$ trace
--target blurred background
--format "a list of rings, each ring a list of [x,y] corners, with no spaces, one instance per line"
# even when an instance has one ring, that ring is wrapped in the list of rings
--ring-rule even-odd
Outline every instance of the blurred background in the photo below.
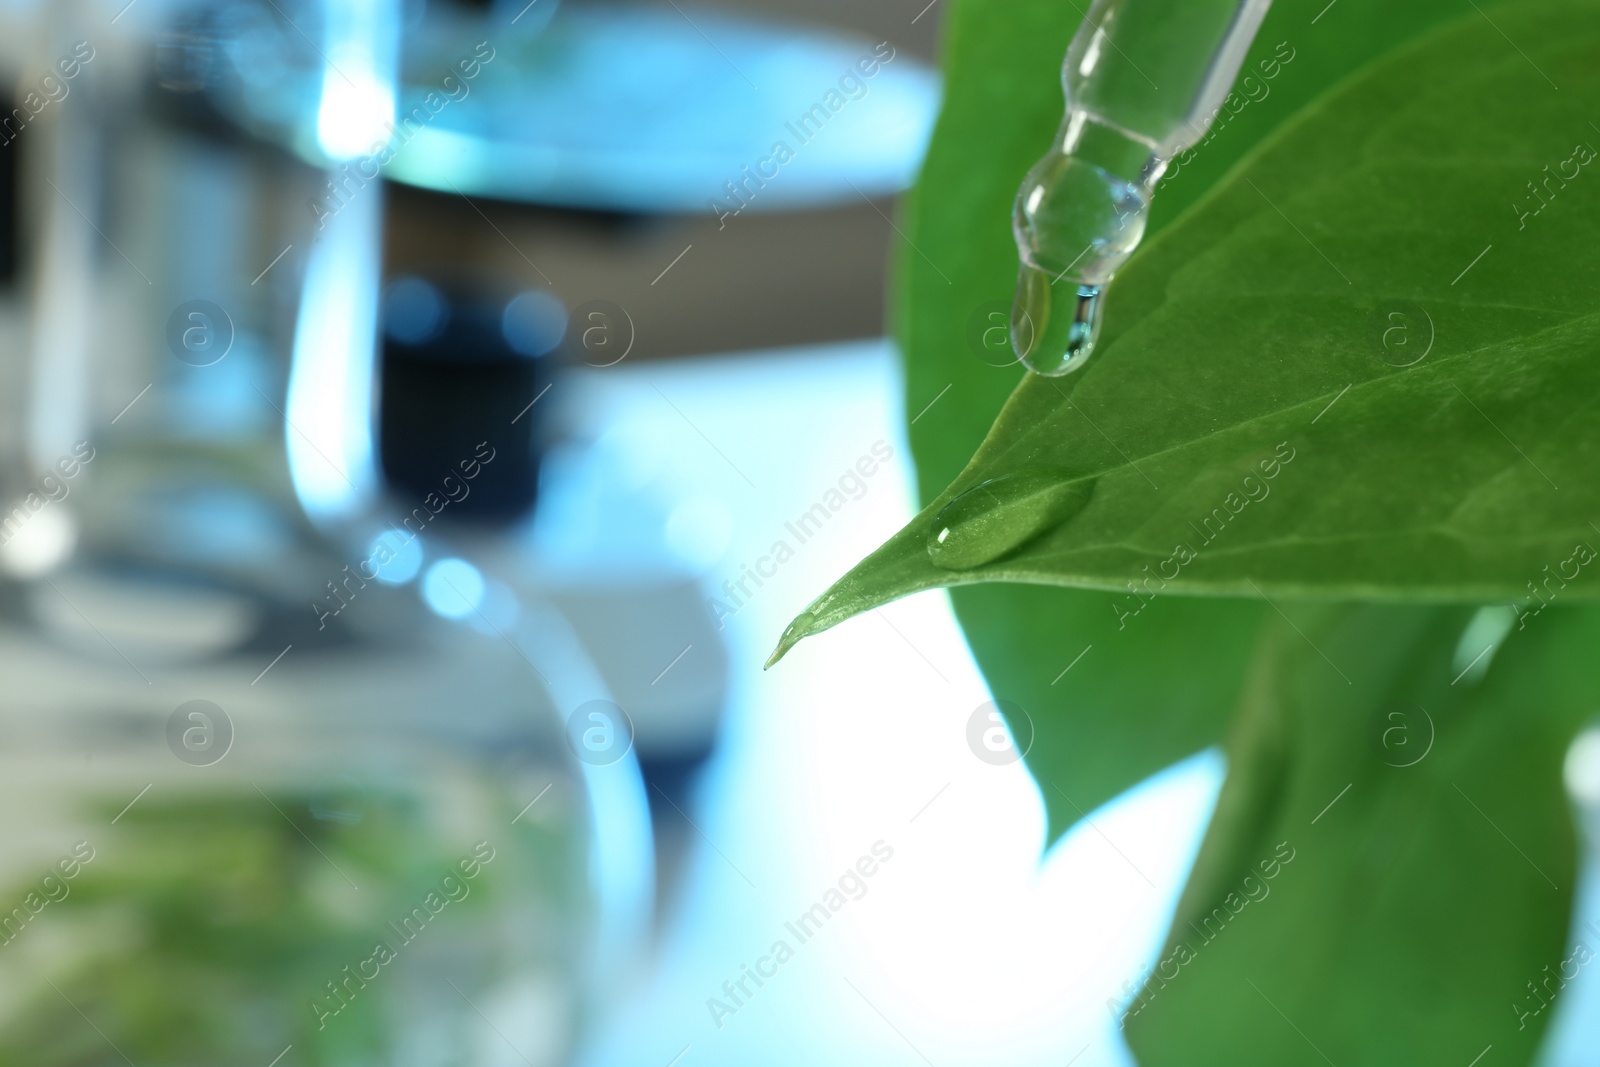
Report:
[[[1200,754],[1090,816],[1043,856],[1044,808],[1016,753],[968,741],[990,699],[941,592],[912,597],[806,644],[770,674],[760,664],[789,617],[913,512],[898,357],[884,335],[896,198],[914,179],[938,110],[940,0],[601,3],[589,0],[13,0],[0,6],[0,72],[12,94],[0,124],[0,657],[0,1061],[51,1067],[108,1065],[554,1065],[1128,1063],[1112,1010],[1154,958],[1222,777],[1220,757]]]

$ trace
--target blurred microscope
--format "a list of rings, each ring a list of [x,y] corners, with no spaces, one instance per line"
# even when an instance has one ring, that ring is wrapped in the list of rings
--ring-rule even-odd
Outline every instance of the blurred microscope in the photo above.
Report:
[[[377,453],[385,486],[420,500],[440,467],[481,438],[485,421],[507,426],[500,465],[445,519],[517,544],[526,577],[557,598],[632,720],[645,771],[667,791],[710,750],[726,661],[700,580],[721,551],[717,502],[680,500],[650,443],[598,425],[570,388],[544,389],[657,357],[871,335],[881,331],[881,265],[887,228],[871,198],[889,196],[912,180],[937,105],[937,77],[891,45],[752,18],[658,6],[566,3],[398,4],[399,70],[393,104],[383,97],[362,129],[362,99],[382,97],[306,41],[275,3],[181,6],[161,37],[158,72],[172,107],[189,109],[192,129],[210,121],[289,150],[326,173],[304,205],[320,236],[354,205],[382,203],[382,182],[396,189],[383,211],[386,283],[381,298]],[[843,204],[851,211],[798,216],[812,230],[836,225],[834,256],[801,284],[792,272],[730,296],[719,284],[728,273],[754,277],[751,249],[767,263],[786,247],[794,212]],[[716,266],[709,291],[660,286],[674,255],[692,255],[697,234]],[[720,256],[706,244],[743,226],[748,246]],[[878,223],[862,241],[863,217]]]
[[[648,950],[660,848],[669,872],[689,777],[714,748],[728,661],[704,578],[726,547],[727,506],[676,490],[669,457],[605,412],[605,380],[661,356],[878,333],[880,287],[860,284],[862,256],[883,255],[877,204],[915,173],[937,103],[937,77],[888,43],[672,6],[380,0],[57,0],[0,11],[0,65],[16,104],[0,121],[0,492],[0,815],[11,828],[0,861],[0,1060],[53,1067],[101,1062],[113,1048],[136,1062],[435,1063],[566,1062]],[[813,254],[821,241],[838,269],[789,270],[758,300],[744,255]],[[664,287],[673,265],[698,250],[712,282]],[[845,204],[829,223],[784,213]]]

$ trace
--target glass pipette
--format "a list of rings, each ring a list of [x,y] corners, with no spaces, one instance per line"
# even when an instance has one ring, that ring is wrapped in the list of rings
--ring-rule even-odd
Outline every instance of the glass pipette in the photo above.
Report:
[[[1022,184],[1013,210],[1013,229],[1022,262],[1010,327],[1012,346],[1021,362],[1036,373],[1055,377],[1078,369],[1091,355],[1099,329],[1107,284],[1143,238],[1152,191],[1173,157],[1203,136],[1223,104],[1271,0],[1095,0],[1066,53],[1062,74],[1066,114],[1052,150],[1032,167]]]

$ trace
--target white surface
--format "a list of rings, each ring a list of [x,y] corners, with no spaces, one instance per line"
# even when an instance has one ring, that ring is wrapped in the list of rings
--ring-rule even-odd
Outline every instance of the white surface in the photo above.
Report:
[[[1127,1062],[1105,1003],[1155,952],[1221,778],[1217,757],[1200,757],[1095,814],[1040,861],[1045,821],[1040,796],[1020,765],[990,767],[967,749],[964,726],[975,707],[989,698],[942,592],[915,596],[805,642],[769,673],[759,667],[788,618],[912,514],[910,466],[900,431],[898,366],[884,342],[869,342],[781,355],[607,368],[580,382],[590,428],[640,442],[659,464],[653,481],[728,517],[725,550],[707,572],[709,588],[739,579],[782,539],[795,551],[725,622],[733,666],[733,696],[721,747],[691,810],[696,846],[651,972],[632,988],[615,990],[619,1006],[585,1059],[586,1067],[852,1063],[992,1067],[1073,1061],[1079,1067]],[[822,930],[803,944],[786,928],[881,839],[894,853]],[[880,440],[895,454],[803,544],[785,526],[820,500]],[[707,1003],[765,955],[781,939],[795,952],[719,1029]]]

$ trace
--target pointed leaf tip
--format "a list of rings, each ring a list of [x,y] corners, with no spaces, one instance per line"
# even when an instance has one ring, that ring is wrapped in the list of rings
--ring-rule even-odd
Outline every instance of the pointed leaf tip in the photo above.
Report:
[[[817,625],[818,621],[817,615],[809,609],[795,617],[785,629],[773,651],[766,662],[763,669],[769,669],[780,660],[801,640],[826,627]]]

